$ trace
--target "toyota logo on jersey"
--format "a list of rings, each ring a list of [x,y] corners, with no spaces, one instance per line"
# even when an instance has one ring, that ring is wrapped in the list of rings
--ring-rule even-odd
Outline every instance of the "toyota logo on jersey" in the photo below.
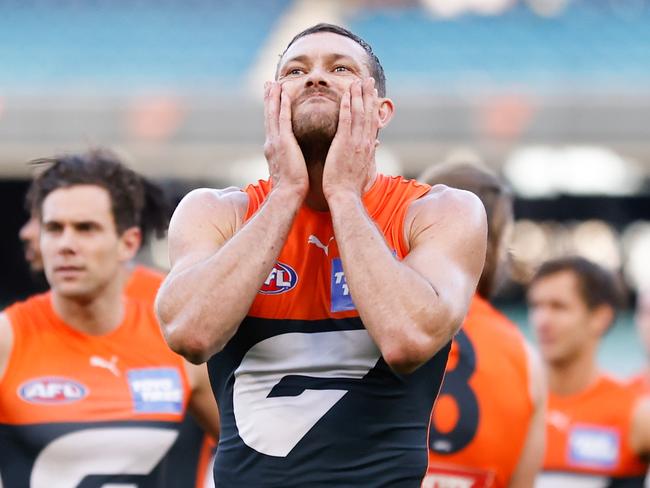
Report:
[[[30,403],[45,404],[59,404],[75,402],[84,398],[87,394],[87,388],[83,385],[75,381],[61,377],[44,377],[34,379],[22,384],[18,390],[19,396],[25,401]]]
[[[271,295],[280,294],[288,291],[294,288],[298,281],[298,276],[295,270],[288,265],[283,263],[277,262],[272,269],[268,277],[263,284],[259,291],[259,293]]]

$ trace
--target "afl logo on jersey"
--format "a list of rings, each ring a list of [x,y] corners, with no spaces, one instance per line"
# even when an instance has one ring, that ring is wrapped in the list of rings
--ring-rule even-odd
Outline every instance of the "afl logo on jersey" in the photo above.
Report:
[[[25,402],[40,404],[62,404],[76,402],[86,397],[88,390],[84,385],[75,381],[61,377],[44,377],[34,379],[22,384],[18,390],[18,394]]]
[[[274,295],[284,293],[294,288],[298,281],[298,276],[295,270],[288,265],[283,263],[277,262],[272,269],[268,277],[263,284],[259,291],[260,294]]]

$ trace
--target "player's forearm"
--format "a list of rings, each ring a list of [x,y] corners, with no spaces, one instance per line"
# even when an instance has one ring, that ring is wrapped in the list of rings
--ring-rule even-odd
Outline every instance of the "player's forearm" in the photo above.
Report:
[[[360,199],[352,195],[342,195],[330,199],[329,203],[338,248],[340,253],[349,290],[363,323],[382,353],[387,363],[398,372],[411,372],[426,361],[450,340],[457,327],[452,318],[449,310],[435,289],[417,272],[396,259],[386,244],[385,239],[367,214]]]
[[[283,246],[293,221],[302,201],[298,195],[289,191],[273,190],[255,216],[213,255],[176,274],[172,272],[161,289],[157,302],[157,310],[170,347],[194,363],[203,362],[220,350],[234,334],[247,313],[261,285],[268,276]]]

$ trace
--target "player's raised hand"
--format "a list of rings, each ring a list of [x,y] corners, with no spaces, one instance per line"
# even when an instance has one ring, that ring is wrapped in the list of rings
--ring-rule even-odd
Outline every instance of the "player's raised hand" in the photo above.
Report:
[[[372,164],[374,159],[379,121],[379,99],[373,77],[351,83],[348,91],[342,96],[337,132],[330,147],[326,160],[323,176],[323,191],[326,199],[339,192],[352,192],[360,196],[371,175]]]
[[[269,168],[269,174],[275,188],[286,188],[298,192],[304,197],[309,189],[309,180],[304,157],[293,133],[291,114],[291,99],[279,82],[266,82],[265,87],[264,99],[265,115],[265,129],[266,137],[264,147],[264,152]]]

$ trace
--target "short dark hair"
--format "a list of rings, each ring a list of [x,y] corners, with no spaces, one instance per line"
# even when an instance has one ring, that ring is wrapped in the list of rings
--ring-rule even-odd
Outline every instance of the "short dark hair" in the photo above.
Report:
[[[544,278],[565,271],[570,272],[577,278],[580,296],[588,309],[593,310],[602,305],[610,306],[616,312],[625,305],[625,295],[624,288],[619,278],[594,262],[579,256],[569,256],[546,261],[540,266],[530,281],[530,286]]]
[[[320,23],[298,33],[288,44],[279,59],[278,66],[287,50],[299,39],[308,35],[324,32],[328,32],[343,36],[351,39],[361,46],[367,53],[369,62],[368,65],[372,76],[375,80],[375,84],[379,97],[385,97],[386,93],[386,82],[384,70],[378,58],[369,44],[360,37],[343,27],[327,23]]]
[[[498,290],[500,283],[500,275],[505,274],[505,270],[499,270],[499,245],[506,225],[513,220],[513,193],[507,184],[495,174],[488,169],[469,162],[453,162],[433,166],[425,171],[418,179],[430,185],[443,184],[453,188],[465,190],[475,194],[482,202],[486,211],[488,226],[488,243],[485,264],[477,288],[478,294],[487,299],[491,298]]]
[[[33,160],[30,164],[45,167],[34,179],[27,193],[26,202],[29,211],[40,219],[43,201],[53,191],[78,185],[95,185],[105,189],[110,195],[112,213],[118,234],[134,226],[141,228],[144,236],[153,231],[161,237],[167,229],[171,209],[161,189],[124,165],[115,153],[104,148],[95,148],[84,153],[63,155]]]

